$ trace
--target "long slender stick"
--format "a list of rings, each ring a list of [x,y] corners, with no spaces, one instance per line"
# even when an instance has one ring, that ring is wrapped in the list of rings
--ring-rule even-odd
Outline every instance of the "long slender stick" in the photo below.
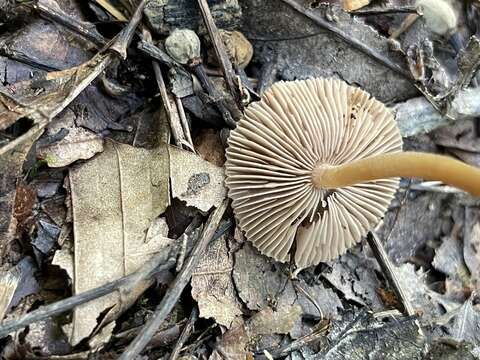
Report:
[[[238,92],[234,82],[234,78],[235,74],[231,63],[226,51],[225,47],[220,36],[217,28],[210,11],[209,6],[206,0],[198,0],[198,2],[202,15],[204,22],[212,42],[214,50],[218,60],[225,79],[226,84],[228,89],[234,98],[234,99],[239,100]]]
[[[137,272],[88,291],[82,293],[54,303],[49,305],[43,306],[17,319],[1,323],[0,328],[0,338],[5,336],[14,331],[27,326],[30,324],[61,314],[77,306],[100,297],[116,290],[123,286],[135,284],[139,280],[144,279],[155,273],[167,270],[173,267],[175,263],[175,258],[170,258],[165,262],[164,255],[156,256],[151,262],[149,262]],[[161,264],[158,262],[164,262]]]
[[[198,319],[199,313],[198,309],[195,305],[190,315],[187,323],[184,327],[168,359],[169,360],[176,360],[181,352],[183,345],[188,338],[191,334],[194,328],[195,323]]]
[[[385,277],[401,303],[404,309],[405,314],[409,316],[414,316],[415,312],[408,298],[400,285],[399,281],[395,272],[394,267],[389,258],[382,244],[378,238],[374,233],[370,232],[367,236],[367,241],[374,254],[374,255],[382,270],[382,273]]]
[[[380,240],[373,231],[367,234],[367,241],[374,254],[374,255],[382,270],[382,273],[386,278],[402,305],[405,314],[409,316],[416,316],[415,311],[411,303],[400,284],[393,265],[390,260]],[[425,336],[424,332],[419,321],[416,319],[414,322],[418,329],[420,335]]]
[[[368,181],[387,178],[400,177],[418,177],[428,180],[437,180],[464,190],[476,196],[480,196],[480,169],[472,166],[450,157],[434,154],[415,152],[398,152],[378,155],[336,166],[320,165],[313,170],[312,179],[313,184],[319,188],[331,189],[348,186]]]
[[[91,23],[81,21],[65,13],[59,9],[56,9],[47,5],[47,4],[42,1],[38,1],[33,7],[39,12],[40,16],[44,18],[55,22],[82,36],[92,42],[96,45],[100,47],[107,45],[108,40],[104,37],[97,31],[95,26]]]
[[[227,198],[210,216],[200,238],[192,251],[191,255],[178,275],[157,307],[153,315],[148,322],[130,345],[119,358],[119,360],[128,360],[133,359],[140,354],[160,326],[176,304],[181,294],[191,278],[192,273],[199,261],[220,222],[227,207],[228,202]]]
[[[281,0],[285,3],[312,20],[318,25],[333,33],[338,37],[358,50],[372,57],[378,62],[410,80],[414,80],[411,74],[399,65],[381,54],[375,49],[373,49],[360,40],[351,36],[351,35],[340,29],[335,26],[334,23],[328,22],[312,10],[305,7],[294,0]]]

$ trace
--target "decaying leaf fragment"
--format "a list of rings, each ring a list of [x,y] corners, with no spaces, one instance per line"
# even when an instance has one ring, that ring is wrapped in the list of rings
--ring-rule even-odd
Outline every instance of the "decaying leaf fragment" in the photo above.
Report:
[[[97,153],[103,151],[103,139],[82,127],[75,126],[75,116],[71,110],[66,110],[50,123],[47,129],[47,133],[52,136],[61,132],[67,133],[64,137],[58,141],[44,145],[37,144],[37,157],[45,160],[50,167],[64,167],[80,159],[89,159]]]
[[[9,149],[17,143],[22,142],[31,137],[31,132],[37,131],[42,128],[54,117],[58,114],[90,84],[98,75],[102,73],[111,62],[111,54],[98,54],[88,61],[76,67],[61,71],[46,73],[43,79],[38,79],[18,83],[6,90],[0,90],[0,130],[5,129],[16,122],[19,119],[25,117],[33,120],[35,125],[30,132],[28,132],[5,146],[1,149],[0,154]]]
[[[172,196],[186,202],[187,206],[193,206],[204,212],[208,211],[213,207],[218,207],[226,196],[226,190],[224,186],[224,169],[214,165],[204,160],[200,157],[190,152],[171,146],[170,145],[169,149],[172,192]]]
[[[371,0],[343,0],[343,6],[344,10],[349,11],[354,11],[364,7],[370,4]]]
[[[299,318],[302,311],[300,305],[286,306],[285,305],[273,310],[269,307],[260,311],[245,322],[239,318],[234,323],[231,329],[224,334],[215,347],[215,349],[209,359],[211,360],[230,359],[245,359],[252,355],[248,346],[255,342],[256,338],[263,335],[280,334],[287,334]]]
[[[191,285],[192,287],[192,296],[198,303],[201,318],[214,318],[216,322],[229,328],[235,317],[242,314],[241,305],[237,298],[232,278],[233,264],[233,258],[228,249],[226,235],[210,243],[196,270],[192,275]]]
[[[74,232],[74,293],[77,294],[134,272],[153,254],[172,242],[167,238],[168,228],[164,223],[162,236],[147,236],[147,231],[155,218],[164,212],[169,203],[168,188],[168,176],[169,170],[168,153],[165,145],[151,151],[109,141],[105,145],[105,151],[82,166],[72,169],[69,174],[71,190]],[[125,308],[125,305],[136,299],[135,294],[126,294],[122,297],[115,293],[76,308],[74,312],[73,325],[72,344],[76,344],[91,333],[97,323],[97,318],[104,310],[114,307],[106,317],[112,318]]]

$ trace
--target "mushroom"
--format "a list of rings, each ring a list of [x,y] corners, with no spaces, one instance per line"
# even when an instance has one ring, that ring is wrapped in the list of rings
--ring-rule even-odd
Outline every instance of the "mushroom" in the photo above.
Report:
[[[226,155],[226,183],[237,223],[256,248],[263,254],[283,262],[288,261],[293,252],[296,265],[303,268],[336,258],[360,241],[364,235],[378,224],[386,211],[398,187],[399,177],[422,177],[429,180],[439,180],[480,196],[480,170],[446,156],[402,151],[402,138],[391,112],[381,103],[362,90],[333,79],[310,79],[290,82],[278,82],[262,95],[262,100],[251,104],[229,137]]]

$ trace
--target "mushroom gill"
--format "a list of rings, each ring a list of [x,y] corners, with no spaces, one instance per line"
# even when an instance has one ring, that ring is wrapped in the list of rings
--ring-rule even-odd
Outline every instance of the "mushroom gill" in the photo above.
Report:
[[[252,104],[246,109],[244,118],[238,122],[236,129],[231,132],[226,153],[226,184],[238,224],[248,238],[260,252],[279,261],[288,261],[293,248],[295,262],[300,269],[335,258],[360,241],[365,234],[377,224],[387,209],[398,186],[398,178],[376,179],[343,187],[327,188],[314,181],[321,171],[381,154],[397,153],[402,151],[402,138],[391,113],[382,103],[372,98],[365,91],[348,85],[341,81],[329,79],[311,79],[300,81],[277,83],[264,93],[261,101]]]

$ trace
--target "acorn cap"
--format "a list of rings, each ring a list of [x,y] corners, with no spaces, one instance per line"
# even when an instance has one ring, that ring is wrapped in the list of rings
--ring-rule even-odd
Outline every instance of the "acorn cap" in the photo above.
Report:
[[[248,238],[261,253],[283,262],[288,261],[292,252],[297,266],[302,268],[335,258],[360,241],[366,233],[377,225],[387,209],[398,187],[398,179],[387,179],[367,182],[333,190],[318,189],[312,185],[312,171],[319,164],[339,165],[350,161],[383,153],[402,151],[402,138],[391,113],[382,103],[370,97],[368,93],[337,80],[311,79],[299,81],[277,83],[264,93],[261,101],[252,104],[246,109],[244,118],[239,121],[236,129],[231,132],[226,153],[226,182],[237,222]]]

